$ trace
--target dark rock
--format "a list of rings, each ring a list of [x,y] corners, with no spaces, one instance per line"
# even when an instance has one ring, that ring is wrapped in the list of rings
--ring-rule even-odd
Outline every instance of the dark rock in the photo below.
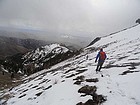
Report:
[[[80,70],[76,70],[77,72],[82,73],[88,70],[89,69],[84,69]]]
[[[27,87],[29,87],[33,86],[33,84],[32,84]]]
[[[77,104],[75,105],[99,105],[96,103],[91,99],[90,99],[84,103],[80,102]]]
[[[60,81],[63,82],[65,82],[65,80]]]
[[[46,88],[42,90],[45,90],[50,89],[52,86],[53,85],[51,85]]]
[[[79,76],[72,80],[77,80],[84,81],[84,77],[85,78],[82,74],[82,76]]]
[[[42,82],[38,83],[40,84],[44,83],[49,79],[43,79]],[[39,79],[38,78],[38,80],[39,80]]]
[[[83,94],[79,97],[85,97],[86,95],[87,94]]]
[[[138,19],[137,18],[136,23],[139,23],[140,25],[140,19]]]
[[[35,95],[38,96],[39,96],[44,92],[40,92]]]
[[[96,79],[86,79],[86,82],[98,82],[99,81],[98,78],[94,78]]]
[[[75,74],[71,74],[71,75],[65,77],[68,78],[75,76]]]
[[[118,59],[119,61],[125,58],[130,57],[128,56],[122,56],[124,57],[119,57]]]
[[[26,88],[23,92],[23,93],[29,90],[27,89]]]
[[[129,71],[125,71],[121,74],[119,75],[126,75],[128,73],[140,72],[140,71],[133,71],[127,70]]]
[[[89,99],[88,101],[83,104],[84,105],[99,105],[92,100],[93,99]]]
[[[37,88],[39,86],[37,85],[35,86],[31,87],[33,88]]]
[[[22,95],[17,98],[21,98],[27,95],[25,94]]]
[[[97,104],[105,102],[107,100],[105,96],[101,95],[97,95],[96,93],[93,93],[92,97],[94,102],[98,103]]]
[[[88,95],[90,95],[96,92],[97,88],[96,86],[91,86],[85,85],[87,86],[84,86],[78,90],[78,93],[84,93]]]
[[[81,102],[80,102],[75,105],[85,105]]]
[[[36,89],[37,90],[45,88],[44,87],[43,86]]]
[[[15,87],[12,87],[8,90],[10,91]]]
[[[80,85],[82,81],[77,81],[75,82],[73,83],[79,85]]]
[[[91,95],[92,97],[92,99],[90,99],[86,102],[83,104],[84,103],[79,103],[76,105],[99,105],[107,100],[105,96],[101,95],[99,95],[96,93],[97,87],[95,86],[91,86],[85,85],[87,86],[84,86],[78,90],[78,93],[85,93],[85,95]]]

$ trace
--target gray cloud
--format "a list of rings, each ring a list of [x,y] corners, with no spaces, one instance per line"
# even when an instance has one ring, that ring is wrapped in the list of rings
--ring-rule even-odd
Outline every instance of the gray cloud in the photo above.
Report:
[[[89,36],[96,35],[104,35],[121,29],[132,25],[135,24],[135,20],[140,17],[139,10],[140,12],[140,0],[0,0],[0,26],[11,27],[23,28],[36,29],[45,30],[55,32],[65,33],[75,35],[85,35]]]

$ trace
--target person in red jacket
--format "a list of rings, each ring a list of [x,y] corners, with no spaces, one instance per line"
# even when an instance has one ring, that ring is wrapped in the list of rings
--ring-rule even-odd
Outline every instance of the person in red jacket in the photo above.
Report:
[[[104,53],[103,48],[101,48],[96,57],[95,62],[96,63],[98,59],[97,69],[96,67],[96,72],[100,71],[102,67],[102,65],[103,65],[106,58],[107,57],[105,51]]]

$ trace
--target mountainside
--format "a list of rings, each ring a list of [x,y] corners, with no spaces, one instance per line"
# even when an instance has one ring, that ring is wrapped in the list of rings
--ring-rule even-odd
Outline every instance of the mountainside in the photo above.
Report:
[[[134,27],[120,32],[112,35],[101,38],[100,40],[93,45],[89,46],[83,50],[84,52],[77,56],[76,56],[49,68],[34,74],[24,79],[22,84],[14,88],[9,90],[4,94],[0,92],[2,99],[1,103],[6,103],[8,105],[101,105],[99,104],[108,105],[140,105],[140,80],[139,82],[140,74],[140,25]],[[95,59],[98,49],[102,47],[107,54],[107,59],[100,73],[96,73],[95,70],[96,68]],[[6,102],[6,96],[10,99]],[[60,49],[55,51],[61,51]]]
[[[59,54],[60,52],[60,54],[68,52],[70,50],[68,48],[61,46],[58,44],[52,44],[44,46],[43,46],[39,48],[37,48],[37,49],[27,53],[27,54],[24,55],[23,59],[27,60],[25,62],[30,60],[31,59],[34,61],[44,59],[44,63],[48,58],[46,58],[46,56],[51,57],[47,54],[53,53],[51,54],[56,54],[50,58],[52,58],[57,54]]]
[[[43,45],[49,44],[47,42],[38,40],[30,39],[21,39],[12,37],[8,37],[0,36],[0,50],[1,48],[0,53],[0,59],[2,59],[8,56],[10,56],[14,55],[18,53],[22,53],[22,54],[34,49],[35,49]]]
[[[0,63],[4,66],[5,69],[9,71],[9,73],[10,73],[14,72],[15,74],[19,72],[19,71],[23,74],[30,75],[43,69],[48,68],[49,68],[54,65],[71,57],[75,55],[80,52],[77,50],[72,50],[68,48],[64,45],[56,44],[48,44],[50,45],[42,46],[36,49],[31,51],[24,54],[21,54],[19,53],[15,55],[7,57],[3,60],[2,59]],[[0,70],[1,72],[1,68]]]
[[[71,50],[65,46],[58,44],[51,44],[49,45],[43,46],[25,54],[22,58],[24,62],[23,61],[23,65],[32,65],[30,64],[34,65],[34,68],[42,69],[45,68],[50,68],[51,66],[56,64],[71,57],[72,56],[76,53],[75,51]]]

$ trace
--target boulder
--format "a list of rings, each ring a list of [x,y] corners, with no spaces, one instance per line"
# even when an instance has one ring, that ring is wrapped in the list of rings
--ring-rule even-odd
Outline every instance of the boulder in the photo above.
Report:
[[[78,93],[84,93],[88,95],[91,95],[96,92],[97,88],[96,86],[91,86],[85,85],[87,86],[84,86],[78,90]]]
[[[98,78],[93,78],[95,79],[86,79],[86,82],[98,82],[99,81]]]

